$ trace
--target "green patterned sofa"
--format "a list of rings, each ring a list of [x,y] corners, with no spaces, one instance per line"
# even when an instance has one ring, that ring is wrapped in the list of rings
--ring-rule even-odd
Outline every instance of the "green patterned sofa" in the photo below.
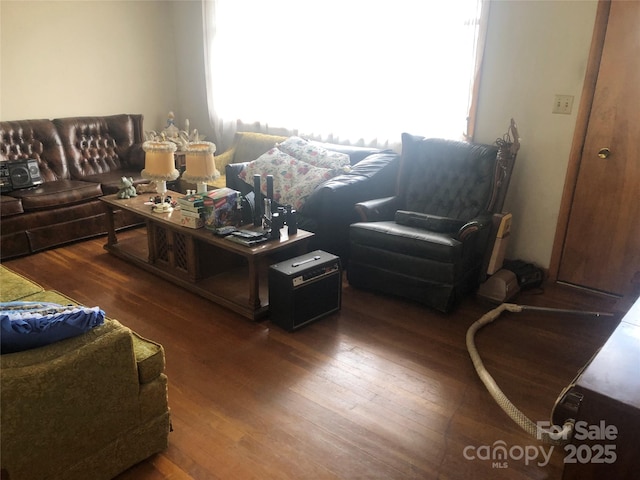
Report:
[[[167,396],[167,378],[164,373],[164,351],[162,346],[139,336],[115,320],[105,319],[104,324],[81,335],[35,349],[0,355],[1,367],[1,458],[2,478],[12,480],[79,479],[110,479],[149,456],[166,449],[170,424]],[[0,301],[29,301],[71,304],[77,303],[56,291],[45,291],[38,285],[0,265]]]

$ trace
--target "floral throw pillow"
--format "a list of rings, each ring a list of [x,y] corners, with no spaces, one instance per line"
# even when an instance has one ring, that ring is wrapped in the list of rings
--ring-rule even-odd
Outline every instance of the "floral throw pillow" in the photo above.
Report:
[[[238,176],[248,184],[253,185],[253,176],[258,173],[261,177],[261,193],[266,196],[266,175],[273,175],[274,193],[274,200],[281,205],[292,205],[296,210],[301,210],[307,198],[318,185],[335,176],[335,172],[331,169],[316,167],[297,159],[275,147],[274,147],[247,165]]]
[[[280,150],[302,161],[317,167],[333,169],[339,173],[343,173],[350,170],[350,158],[348,154],[337,152],[333,152],[322,147],[311,143],[306,140],[296,136],[291,136],[277,146]]]

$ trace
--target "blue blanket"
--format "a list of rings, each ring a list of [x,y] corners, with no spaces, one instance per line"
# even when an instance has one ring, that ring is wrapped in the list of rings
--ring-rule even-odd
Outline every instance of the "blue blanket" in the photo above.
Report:
[[[104,323],[104,312],[98,307],[89,308],[81,306],[74,306],[43,302],[8,302],[0,304],[0,332],[1,354],[12,353],[39,347],[84,333],[95,327]]]

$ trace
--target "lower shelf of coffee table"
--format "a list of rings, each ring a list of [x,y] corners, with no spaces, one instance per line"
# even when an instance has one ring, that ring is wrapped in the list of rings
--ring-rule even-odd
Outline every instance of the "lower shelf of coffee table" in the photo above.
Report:
[[[254,320],[261,318],[268,312],[268,267],[279,259],[271,257],[262,258],[259,265],[260,285],[259,292],[260,308],[249,304],[249,269],[245,258],[209,245],[198,245],[203,250],[199,252],[199,278],[193,279],[187,270],[160,262],[150,263],[149,258],[148,236],[145,229],[137,229],[118,235],[118,243],[111,245],[105,245],[105,249],[115,255],[190,291]]]

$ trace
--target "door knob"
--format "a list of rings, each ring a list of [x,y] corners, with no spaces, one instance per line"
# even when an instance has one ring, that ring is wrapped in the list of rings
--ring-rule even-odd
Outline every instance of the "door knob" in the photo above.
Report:
[[[606,148],[601,148],[598,152],[598,157],[604,159],[608,158],[609,157],[611,152],[610,149],[605,147]]]

